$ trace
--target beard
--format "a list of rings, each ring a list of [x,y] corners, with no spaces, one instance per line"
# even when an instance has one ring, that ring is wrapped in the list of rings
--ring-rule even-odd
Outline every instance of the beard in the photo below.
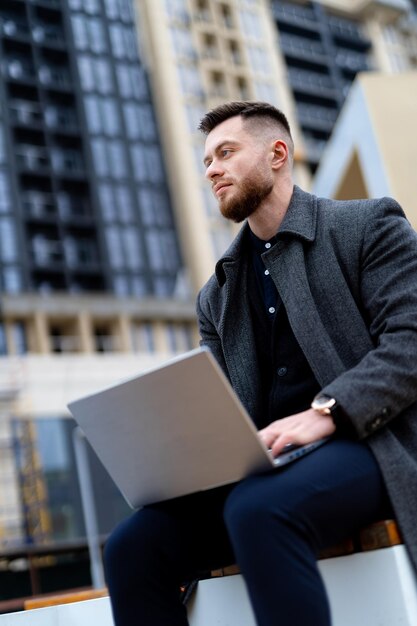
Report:
[[[219,199],[219,208],[222,216],[236,223],[240,223],[252,215],[257,209],[261,203],[271,192],[273,188],[273,183],[272,178],[268,178],[258,175],[244,179],[239,188],[235,188],[237,192],[230,198]]]

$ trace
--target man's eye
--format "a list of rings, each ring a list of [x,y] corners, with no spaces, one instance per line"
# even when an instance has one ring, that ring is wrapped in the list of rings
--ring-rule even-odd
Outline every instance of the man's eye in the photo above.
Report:
[[[222,151],[222,155],[224,156],[228,156],[229,153],[230,155],[231,150],[229,149],[223,149]]]

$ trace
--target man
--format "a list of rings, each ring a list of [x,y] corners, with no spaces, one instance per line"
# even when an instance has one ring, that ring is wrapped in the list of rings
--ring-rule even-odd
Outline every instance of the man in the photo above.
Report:
[[[339,202],[317,198],[294,186],[292,177],[293,143],[287,120],[281,112],[266,103],[237,102],[219,106],[204,117],[200,129],[207,135],[204,158],[206,174],[225,218],[246,223],[217,266],[215,272],[199,294],[197,306],[202,343],[210,347],[257,426],[261,438],[276,456],[287,443],[303,444],[329,436],[329,442],[287,467],[243,480],[237,484],[151,506],[138,511],[115,531],[106,549],[107,573],[116,625],[185,626],[188,622],[177,593],[180,583],[198,576],[198,572],[234,562],[239,563],[259,626],[328,626],[331,622],[326,594],[316,563],[318,551],[346,538],[363,525],[390,514],[396,515],[415,567],[417,558],[417,238],[397,203],[391,199]]]

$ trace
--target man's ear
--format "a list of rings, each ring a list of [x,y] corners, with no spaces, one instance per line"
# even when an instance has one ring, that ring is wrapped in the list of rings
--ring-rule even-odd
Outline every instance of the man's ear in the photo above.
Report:
[[[284,163],[288,160],[288,153],[289,155],[288,147],[285,141],[281,140],[276,140],[273,146],[273,150],[272,165],[273,169],[277,169],[281,168]]]

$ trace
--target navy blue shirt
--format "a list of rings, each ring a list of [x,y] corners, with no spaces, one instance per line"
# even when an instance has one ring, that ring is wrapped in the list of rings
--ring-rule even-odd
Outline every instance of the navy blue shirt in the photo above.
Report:
[[[264,403],[262,421],[256,425],[261,428],[275,420],[308,409],[315,395],[320,391],[320,387],[292,331],[285,308],[280,298],[276,287],[260,256],[276,243],[276,237],[266,241],[261,240],[250,231],[249,244],[250,257],[249,272],[249,291],[251,295],[251,317],[256,330],[255,334],[258,365],[260,366]]]

